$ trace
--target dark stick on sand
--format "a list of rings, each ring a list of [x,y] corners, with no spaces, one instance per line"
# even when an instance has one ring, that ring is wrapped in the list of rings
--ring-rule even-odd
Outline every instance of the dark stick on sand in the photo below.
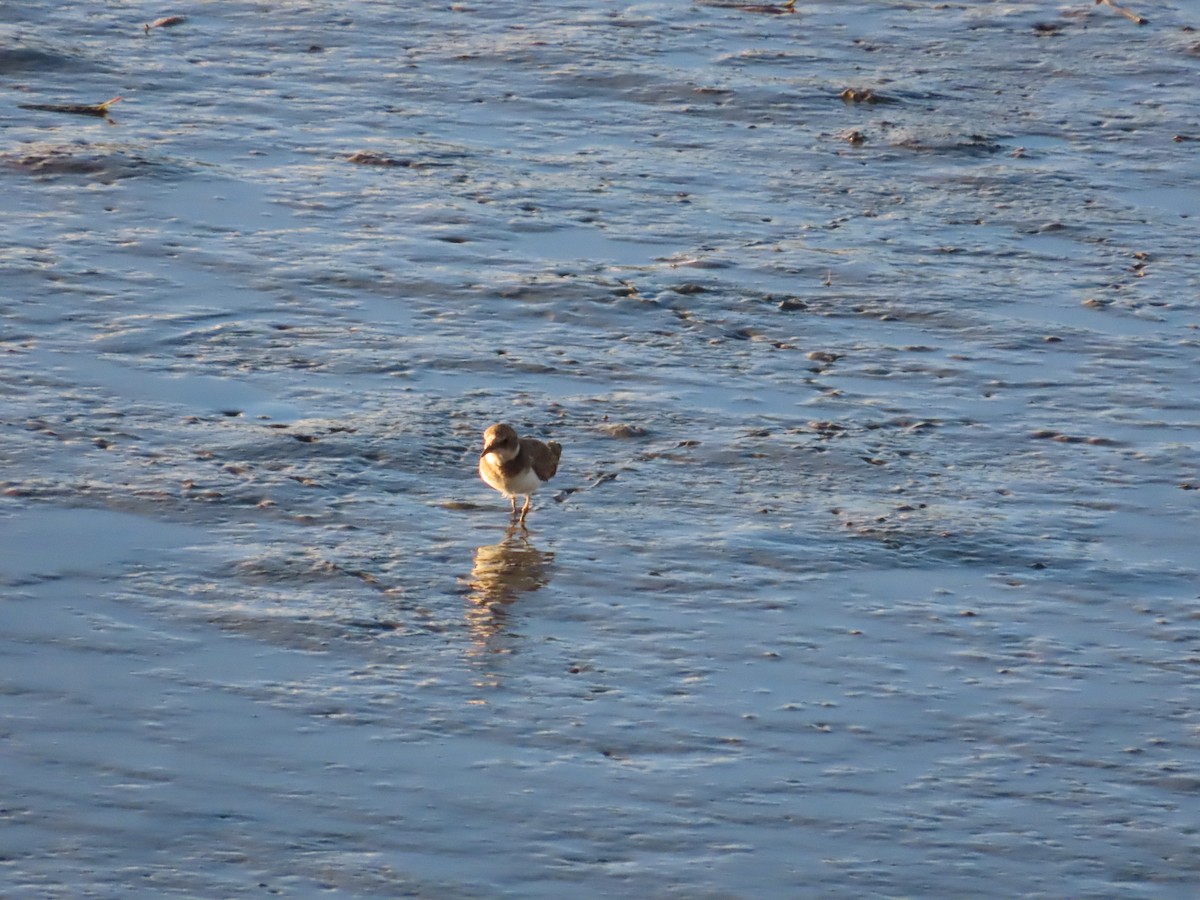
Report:
[[[99,116],[107,116],[111,106],[123,99],[119,95],[103,103],[90,105],[70,104],[19,104],[19,108],[73,114]]]
[[[788,0],[780,4],[755,4],[739,2],[735,0],[710,0],[705,5],[736,10],[746,12],[753,12],[771,14],[794,14],[796,0]]]

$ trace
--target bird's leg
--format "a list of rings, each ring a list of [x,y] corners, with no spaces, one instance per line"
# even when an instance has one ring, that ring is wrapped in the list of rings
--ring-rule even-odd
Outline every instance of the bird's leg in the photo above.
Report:
[[[521,512],[521,522],[524,523],[526,517],[532,506],[532,495],[526,495],[526,500]]]
[[[518,513],[517,506],[516,495],[510,496],[511,504],[511,512],[514,517]]]

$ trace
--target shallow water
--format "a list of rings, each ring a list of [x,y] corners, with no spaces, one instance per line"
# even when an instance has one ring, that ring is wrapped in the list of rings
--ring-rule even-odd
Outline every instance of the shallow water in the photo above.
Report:
[[[384,897],[1194,896],[1198,886],[1200,483],[1200,267],[1196,247],[1200,8],[1164,2],[1141,28],[1111,9],[1082,4],[803,3],[781,15],[696,3],[598,7],[569,1],[548,6],[198,3],[185,10],[34,3],[0,11],[0,77],[7,106],[0,157],[3,468],[0,532],[5,897],[311,895],[325,891]],[[521,533],[474,471],[482,428],[499,419],[564,444],[563,466]],[[96,103],[121,94],[109,120],[18,108],[19,103]],[[189,16],[175,28],[142,29],[169,11]],[[842,101],[844,88],[872,89],[879,103]]]

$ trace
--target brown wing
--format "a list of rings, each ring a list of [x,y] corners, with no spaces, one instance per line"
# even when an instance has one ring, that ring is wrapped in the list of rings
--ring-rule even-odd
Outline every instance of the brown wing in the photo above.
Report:
[[[556,442],[543,443],[533,439],[523,438],[521,441],[523,450],[529,457],[535,473],[542,482],[547,481],[555,475],[561,454],[561,445]]]

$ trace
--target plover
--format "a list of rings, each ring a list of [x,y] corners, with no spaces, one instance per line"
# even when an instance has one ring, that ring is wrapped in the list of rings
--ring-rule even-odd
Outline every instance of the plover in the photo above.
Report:
[[[562,448],[556,441],[546,443],[530,438],[521,438],[509,424],[494,424],[484,431],[484,447],[480,457],[479,472],[482,480],[511,500],[513,516],[517,513],[516,496],[522,494],[526,499],[519,518],[522,523],[532,506],[532,493],[556,474]]]

